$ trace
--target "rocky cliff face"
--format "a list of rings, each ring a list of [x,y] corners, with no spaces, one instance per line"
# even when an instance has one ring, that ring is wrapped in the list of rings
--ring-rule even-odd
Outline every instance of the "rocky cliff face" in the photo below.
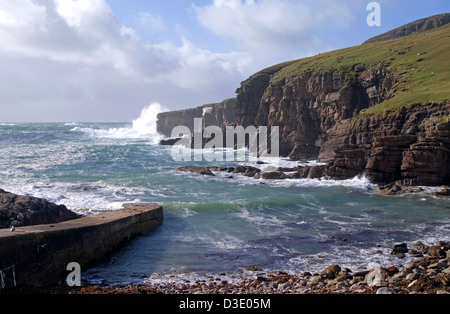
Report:
[[[158,114],[157,119],[157,131],[164,136],[171,137],[173,129],[178,126],[187,126],[193,133],[194,127],[194,118],[203,118],[203,127],[216,126],[224,127],[228,125],[233,125],[236,119],[234,111],[234,108],[236,101],[235,97],[231,99],[228,99],[220,103],[206,105],[191,109],[168,112]]]
[[[172,131],[175,127],[183,125],[187,127],[191,130],[195,129],[194,128],[194,118],[201,118],[203,114],[203,110],[200,106],[196,108],[169,112],[163,113],[158,114],[157,119],[157,132],[167,137],[172,137]]]
[[[255,120],[261,105],[261,100],[268,86],[273,75],[291,63],[288,62],[265,69],[255,74],[245,81],[241,83],[241,87],[237,89],[236,94],[237,92],[236,102],[234,107],[234,111],[236,118],[235,124],[245,128],[249,126],[255,125]],[[263,126],[267,124],[259,124]]]
[[[323,71],[306,71],[297,76],[288,79],[278,80],[274,77],[262,96],[258,113],[255,119],[257,125],[280,126],[282,154],[288,155],[295,160],[317,158],[321,145],[318,141],[319,137],[338,122],[355,116],[362,110],[389,98],[394,93],[395,80],[394,75],[382,63],[369,70],[365,64],[355,64],[351,69]]]
[[[420,106],[402,113],[383,116],[370,116],[362,119],[358,118],[342,121],[321,137],[322,146],[318,159],[329,163],[325,171],[325,175],[340,179],[346,179],[362,174],[378,184],[402,180],[405,185],[441,185],[450,183],[450,120],[448,116],[450,109],[450,103],[443,104],[430,104],[426,106]]]
[[[168,131],[176,125],[185,125],[191,128],[194,117],[204,117],[204,126],[215,125],[223,127],[227,125],[252,126],[278,126],[280,130],[280,154],[295,160],[318,160],[329,164],[316,170],[323,176],[345,179],[363,174],[378,184],[401,180],[404,185],[441,185],[450,183],[450,89],[446,72],[450,66],[446,53],[449,43],[445,40],[450,34],[450,27],[442,26],[450,22],[450,13],[439,16],[415,22],[373,40],[376,44],[367,44],[296,61],[281,64],[260,71],[241,84],[236,98],[219,104],[200,107],[188,110],[159,115],[158,129],[163,135],[170,136]],[[426,31],[430,29],[441,28],[419,36],[403,38],[382,43],[378,41],[404,36],[410,33]]]

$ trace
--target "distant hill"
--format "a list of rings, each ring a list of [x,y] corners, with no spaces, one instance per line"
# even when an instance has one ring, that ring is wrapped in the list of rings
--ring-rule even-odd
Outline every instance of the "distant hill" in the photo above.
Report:
[[[410,35],[412,33],[429,31],[429,30],[441,27],[449,23],[450,23],[450,13],[446,13],[444,14],[436,15],[415,21],[395,29],[380,35],[367,40],[364,44],[378,42],[397,38]]]

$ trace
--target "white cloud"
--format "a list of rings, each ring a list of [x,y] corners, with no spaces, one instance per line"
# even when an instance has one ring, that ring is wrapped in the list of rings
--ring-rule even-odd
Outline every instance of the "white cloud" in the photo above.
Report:
[[[196,48],[192,42],[185,40],[180,46],[170,43],[154,44],[141,40],[132,29],[126,27],[120,23],[104,0],[15,0],[0,2],[0,67],[1,93],[0,105],[2,112],[1,120],[91,120],[96,121],[132,119],[150,102],[159,102],[168,107],[190,107],[213,101],[219,101],[233,95],[238,83],[242,78],[242,56],[237,54],[216,54],[210,51]],[[162,27],[164,21],[154,16],[141,14],[142,18],[153,27]]]
[[[140,30],[125,26],[118,20],[105,0],[9,0],[0,2],[0,82],[0,121],[52,121],[73,120],[84,121],[133,120],[138,116],[142,108],[154,101],[172,109],[191,107],[232,97],[240,82],[256,71],[265,66],[315,52],[326,46],[313,33],[323,24],[330,24],[337,27],[345,27],[352,15],[342,1],[320,0],[313,1],[269,0],[252,1],[228,0],[215,0],[212,4],[193,8],[192,12],[204,26],[219,36],[235,41],[237,45],[235,51],[219,53],[206,49],[201,49],[185,35],[179,44],[167,41],[149,42],[140,37]],[[139,24],[135,27],[147,27],[154,32],[167,29],[163,17],[147,12],[137,14]]]
[[[349,7],[345,2],[337,0],[294,1],[290,0],[214,0],[212,4],[199,7],[193,6],[199,22],[215,34],[236,42],[238,48],[244,51],[248,51],[254,56],[262,60],[279,59],[285,61],[289,58],[297,58],[319,52],[330,47],[325,43],[320,41],[315,32],[326,26],[341,27],[347,27],[354,18]]]
[[[154,15],[148,12],[140,12],[138,15],[138,19],[140,23],[143,27],[150,27],[150,28],[159,30],[163,29],[164,25],[163,19],[162,17],[158,15]]]

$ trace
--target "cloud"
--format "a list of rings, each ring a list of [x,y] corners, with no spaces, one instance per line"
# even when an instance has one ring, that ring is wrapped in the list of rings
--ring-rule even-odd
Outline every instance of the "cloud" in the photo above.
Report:
[[[155,101],[172,109],[192,107],[232,97],[240,82],[261,68],[275,63],[316,53],[328,47],[314,33],[327,25],[335,27],[346,27],[352,18],[350,11],[341,0],[319,0],[306,2],[286,0],[262,0],[258,1],[216,0],[208,5],[192,7],[190,12],[208,30],[220,38],[233,41],[236,45],[232,50],[219,53],[198,46],[183,33],[179,42],[165,41],[154,41],[141,33],[144,27],[150,30],[147,36],[168,30],[164,17],[148,12],[141,12],[135,16],[137,23],[132,26],[125,26],[118,20],[105,0],[16,0],[0,2],[0,82],[0,121],[131,121],[138,116],[142,108]]]
[[[297,58],[326,50],[329,46],[316,36],[316,31],[326,27],[333,27],[346,28],[354,18],[348,5],[344,1],[328,0],[302,1],[278,0],[214,0],[212,4],[194,7],[198,20],[202,25],[217,35],[235,42],[240,50],[249,52],[254,56],[262,60],[279,59],[285,61],[289,58]]]
[[[150,27],[150,28],[159,30],[163,29],[164,25],[163,19],[162,17],[158,15],[154,15],[148,12],[139,12],[138,17],[138,19],[140,23],[143,27]]]
[[[186,38],[179,46],[169,42],[154,44],[138,37],[135,31],[122,25],[104,0],[16,0],[0,2],[0,66],[1,94],[0,105],[2,112],[1,121],[62,121],[73,120],[84,121],[133,120],[142,108],[152,102],[159,102],[168,107],[175,108],[190,107],[213,101],[220,101],[233,95],[238,83],[243,78],[242,67],[244,54],[218,54],[198,48]],[[162,18],[149,14],[140,14],[141,21],[157,28],[163,25]]]

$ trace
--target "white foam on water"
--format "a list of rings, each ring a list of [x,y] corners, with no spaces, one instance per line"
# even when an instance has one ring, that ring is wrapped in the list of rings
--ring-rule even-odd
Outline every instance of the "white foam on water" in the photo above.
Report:
[[[278,228],[278,227],[283,226],[285,221],[278,218],[274,215],[270,216],[266,215],[256,215],[245,208],[243,208],[238,212],[234,214],[235,216],[245,220],[252,224],[262,226]]]
[[[221,180],[227,180],[227,182],[231,182],[229,176],[231,175],[237,183],[248,184],[260,184],[262,183],[270,186],[287,187],[332,187],[341,186],[360,190],[371,191],[376,185],[372,183],[369,179],[363,176],[357,176],[351,179],[344,180],[326,179],[328,178],[314,179],[303,178],[291,179],[255,179],[252,177],[247,177],[241,174],[221,172],[212,172]],[[252,165],[256,168],[268,167],[267,163],[264,165]],[[284,161],[285,166],[293,162]]]
[[[69,209],[79,214],[86,215],[93,215],[114,210],[118,210],[122,208],[124,203],[136,203],[141,201],[136,197],[137,193],[134,189],[120,186],[115,186],[98,182],[86,184],[58,183],[51,184],[44,182],[36,182],[24,184],[23,179],[18,179],[17,182],[11,181],[7,188],[8,192],[20,195],[26,195],[45,199],[53,203],[60,205],[64,205]],[[142,194],[146,193],[148,194],[153,191],[143,191]]]
[[[169,110],[156,102],[141,111],[140,117],[133,121],[131,128],[117,128],[103,129],[85,128],[77,126],[71,130],[82,132],[92,137],[116,139],[150,139],[153,144],[158,144],[162,136],[157,131],[157,115],[162,112]]]

